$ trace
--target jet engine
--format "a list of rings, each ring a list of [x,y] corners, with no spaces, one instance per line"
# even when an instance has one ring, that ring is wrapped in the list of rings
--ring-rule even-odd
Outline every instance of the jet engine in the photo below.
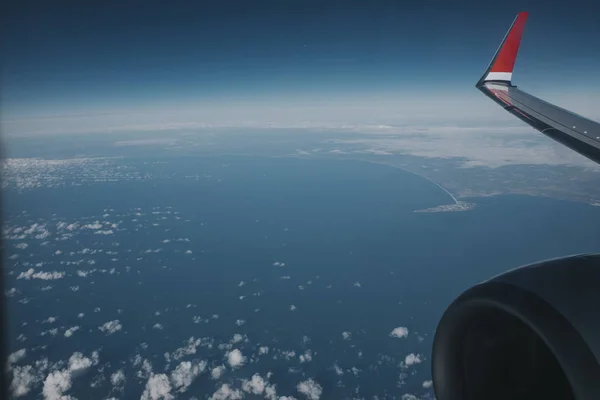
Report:
[[[434,339],[432,358],[432,373],[436,400],[463,400],[554,399],[599,400],[600,394],[600,254],[585,254],[545,261],[513,269],[469,289],[452,302],[440,320]]]

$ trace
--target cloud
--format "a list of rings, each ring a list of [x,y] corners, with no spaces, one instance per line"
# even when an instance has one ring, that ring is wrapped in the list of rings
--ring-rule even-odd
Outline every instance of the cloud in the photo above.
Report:
[[[63,393],[70,389],[72,385],[71,375],[68,370],[62,370],[50,373],[45,379],[42,392],[46,400],[58,400],[63,399]]]
[[[296,388],[300,393],[305,395],[309,400],[319,400],[322,393],[322,387],[316,382],[309,378],[308,380],[298,383]]]
[[[259,349],[259,350],[258,354],[261,355],[268,354],[269,352],[269,347],[267,346],[261,346]]]
[[[35,271],[32,267],[25,272],[21,272],[16,279],[24,279],[28,280],[34,278],[32,279],[50,280],[54,280],[63,278],[65,276],[65,272],[51,271],[53,272],[39,272],[35,273]]]
[[[342,369],[337,363],[333,365],[333,367],[335,372],[338,376],[342,376],[344,373],[343,369]]]
[[[73,334],[75,332],[81,328],[78,326],[73,326],[65,331],[64,336],[67,337],[71,337]]]
[[[303,363],[312,361],[312,353],[310,349],[308,350],[306,350],[305,353],[299,356],[300,362]]]
[[[148,380],[144,391],[141,396],[140,400],[171,400],[175,398],[171,393],[171,386],[167,375],[163,374],[151,374]]]
[[[432,380],[427,380],[429,381],[423,381],[422,386],[424,388],[431,388],[433,384]]]
[[[344,331],[343,333],[342,331],[342,336],[344,340],[348,340],[350,339],[352,334],[351,333],[351,332]]]
[[[98,327],[98,329],[104,332],[108,335],[114,334],[116,332],[121,330],[122,326],[119,320],[117,319],[118,320],[109,321]]]
[[[334,139],[329,142],[341,146],[340,154],[395,154],[431,158],[458,158],[464,167],[476,167],[480,166],[494,168],[510,165],[565,165],[598,169],[594,163],[526,126],[506,126],[492,124],[485,126],[423,126],[403,127],[387,132],[388,137],[380,135],[373,137],[367,129],[359,129],[363,134],[362,138]]]
[[[218,379],[222,376],[226,369],[224,365],[223,365],[215,367],[211,371],[211,375],[212,379]]]
[[[404,361],[406,366],[410,366],[412,365],[421,363],[421,358],[419,354],[410,353],[405,357],[405,361]]]
[[[293,311],[297,309],[298,308],[294,305],[290,305],[289,309],[291,310],[289,311]]]
[[[15,398],[23,396],[29,393],[34,386],[41,380],[41,377],[37,374],[35,370],[30,364],[26,366],[19,366],[15,367],[12,371],[13,377],[10,388],[12,393]]]
[[[124,386],[126,382],[126,378],[122,368],[111,375],[110,380],[113,386],[114,390],[123,390]]]
[[[236,349],[233,350],[227,353],[227,360],[229,364],[232,368],[236,368],[241,366],[245,363],[246,357],[244,357],[240,350]]]
[[[266,384],[265,380],[258,374],[254,374],[250,380],[242,380],[242,388],[245,392],[252,393],[258,395],[262,394],[265,390]]]
[[[24,348],[10,354],[8,357],[8,369],[10,369],[12,364],[16,363],[26,356],[26,349]]]
[[[224,384],[211,396],[210,400],[239,400],[243,398],[243,392],[237,389],[232,389],[228,384]]]
[[[42,392],[46,400],[53,400],[62,399],[67,400],[73,398],[70,396],[63,396],[64,392],[68,391],[72,385],[72,378],[93,365],[98,364],[98,353],[93,351],[91,359],[86,357],[81,353],[75,351],[69,359],[68,364],[68,368],[63,370],[51,372],[45,379]]]
[[[235,333],[231,341],[232,344],[234,344],[242,341],[244,337],[240,334]]]
[[[201,361],[193,364],[193,362],[185,361],[181,362],[171,374],[171,381],[175,389],[179,392],[185,392],[190,385],[197,376],[204,372],[207,366],[206,361]]]
[[[92,359],[85,357],[81,352],[75,352],[69,359],[69,371],[73,372],[77,371],[84,370],[98,363],[98,353],[93,351],[92,355]]]
[[[245,320],[237,319],[236,321],[236,325],[239,326],[243,326],[241,325],[245,324]]]
[[[394,329],[393,330],[390,334],[391,337],[401,338],[405,338],[407,337],[409,332],[408,328],[404,327],[398,327]]]
[[[401,398],[401,400],[419,400],[416,395],[410,394],[403,394]]]
[[[192,335],[188,340],[186,345],[180,348],[176,349],[174,353],[173,352],[173,357],[175,360],[179,360],[187,355],[191,355],[196,353],[197,349],[203,342],[202,338],[196,339]]]

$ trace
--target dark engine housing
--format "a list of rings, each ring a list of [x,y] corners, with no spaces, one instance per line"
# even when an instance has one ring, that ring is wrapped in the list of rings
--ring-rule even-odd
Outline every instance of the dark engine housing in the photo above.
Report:
[[[432,358],[432,373],[437,400],[509,400],[556,399],[599,400],[600,394],[600,254],[574,256],[546,261],[514,269],[471,288],[458,297],[446,310],[439,324],[435,335]]]

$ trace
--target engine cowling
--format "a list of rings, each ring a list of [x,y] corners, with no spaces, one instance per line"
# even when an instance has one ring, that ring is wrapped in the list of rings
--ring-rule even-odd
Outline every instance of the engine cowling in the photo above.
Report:
[[[600,393],[600,254],[585,254],[540,262],[514,269],[468,289],[448,307],[438,325],[434,340],[432,358],[432,373],[437,400],[556,399],[599,400]]]

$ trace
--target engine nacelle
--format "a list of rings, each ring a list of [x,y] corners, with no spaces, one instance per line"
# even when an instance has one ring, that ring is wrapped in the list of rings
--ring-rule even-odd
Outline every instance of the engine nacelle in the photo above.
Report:
[[[600,255],[579,255],[545,261],[511,270],[473,287],[462,294],[446,310],[437,328],[434,340],[432,358],[432,373],[437,400],[558,399],[599,400],[600,396]]]

